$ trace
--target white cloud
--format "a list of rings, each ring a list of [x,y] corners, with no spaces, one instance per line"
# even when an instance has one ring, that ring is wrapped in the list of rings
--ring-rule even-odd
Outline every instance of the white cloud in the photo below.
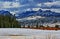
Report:
[[[33,11],[31,10],[36,11],[37,11],[41,8],[31,8],[33,9],[29,8],[24,10],[27,11]]]
[[[4,8],[11,8],[20,7],[20,4],[17,2],[4,2],[3,7]]]
[[[0,9],[3,8],[3,2],[0,2]]]
[[[41,3],[38,3],[37,6],[41,6]]]
[[[49,2],[43,4],[46,4],[44,5],[51,7],[53,4]]]
[[[17,17],[17,13],[21,12],[18,10],[16,11],[10,11],[12,15],[16,14]]]
[[[53,12],[55,12],[60,13],[60,9],[42,9],[43,11],[50,10]]]
[[[60,9],[51,9],[51,11],[60,13]]]
[[[50,2],[44,3],[45,5],[51,7],[49,6],[55,5],[60,5],[59,2],[60,4],[60,1],[56,1],[54,2]]]
[[[60,5],[60,1],[55,1],[57,2],[53,2],[53,4],[58,5]]]
[[[20,5],[17,1],[16,3],[12,3],[12,7],[20,7]]]
[[[51,9],[42,9],[44,11],[49,10]]]
[[[5,3],[1,5],[3,5],[3,8],[10,8],[10,6],[11,2],[3,2]]]
[[[33,8],[33,11],[37,11],[41,8]]]
[[[27,11],[31,11],[31,9],[29,8],[27,9],[25,10]]]
[[[15,8],[20,7],[20,3],[18,2],[0,2],[0,8]]]

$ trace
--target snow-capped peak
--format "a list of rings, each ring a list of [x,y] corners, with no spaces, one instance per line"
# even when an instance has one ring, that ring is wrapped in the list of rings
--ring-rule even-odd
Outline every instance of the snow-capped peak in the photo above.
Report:
[[[19,20],[35,20],[40,18],[44,18],[46,17],[36,16],[32,16],[24,18],[20,19],[16,19]]]

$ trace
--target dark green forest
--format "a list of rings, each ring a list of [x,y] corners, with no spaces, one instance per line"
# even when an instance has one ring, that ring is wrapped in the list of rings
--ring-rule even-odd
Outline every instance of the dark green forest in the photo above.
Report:
[[[0,15],[0,28],[19,28],[20,27],[18,21],[17,22],[15,16],[11,16],[7,15],[3,16],[5,15]]]

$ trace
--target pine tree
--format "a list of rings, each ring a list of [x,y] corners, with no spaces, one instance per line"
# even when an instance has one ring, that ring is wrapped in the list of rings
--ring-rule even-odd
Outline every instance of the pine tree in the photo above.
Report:
[[[7,15],[6,16],[4,15],[0,15],[0,28],[19,28],[20,26],[19,27],[19,22],[17,21],[16,20],[15,16],[11,16]]]

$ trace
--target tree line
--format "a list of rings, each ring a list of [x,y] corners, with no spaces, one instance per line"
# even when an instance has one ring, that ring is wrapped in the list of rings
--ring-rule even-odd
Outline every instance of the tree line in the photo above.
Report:
[[[3,16],[5,15],[0,15],[0,28],[19,28],[20,26],[19,27],[19,22],[17,21],[16,20],[15,16],[11,16],[7,15]]]
[[[14,16],[8,15],[0,15],[0,28],[23,28],[21,27],[22,25],[24,29],[26,24],[26,23],[27,22],[27,23],[28,25],[27,24],[28,28],[33,27],[34,27],[35,24],[36,28],[43,27],[44,27],[43,24],[45,20],[40,19],[35,21],[31,20],[33,21],[28,22],[27,21],[25,22],[21,22],[23,23],[17,21],[15,15]],[[54,26],[57,27],[58,27],[58,25]],[[54,23],[56,21],[55,19]]]

